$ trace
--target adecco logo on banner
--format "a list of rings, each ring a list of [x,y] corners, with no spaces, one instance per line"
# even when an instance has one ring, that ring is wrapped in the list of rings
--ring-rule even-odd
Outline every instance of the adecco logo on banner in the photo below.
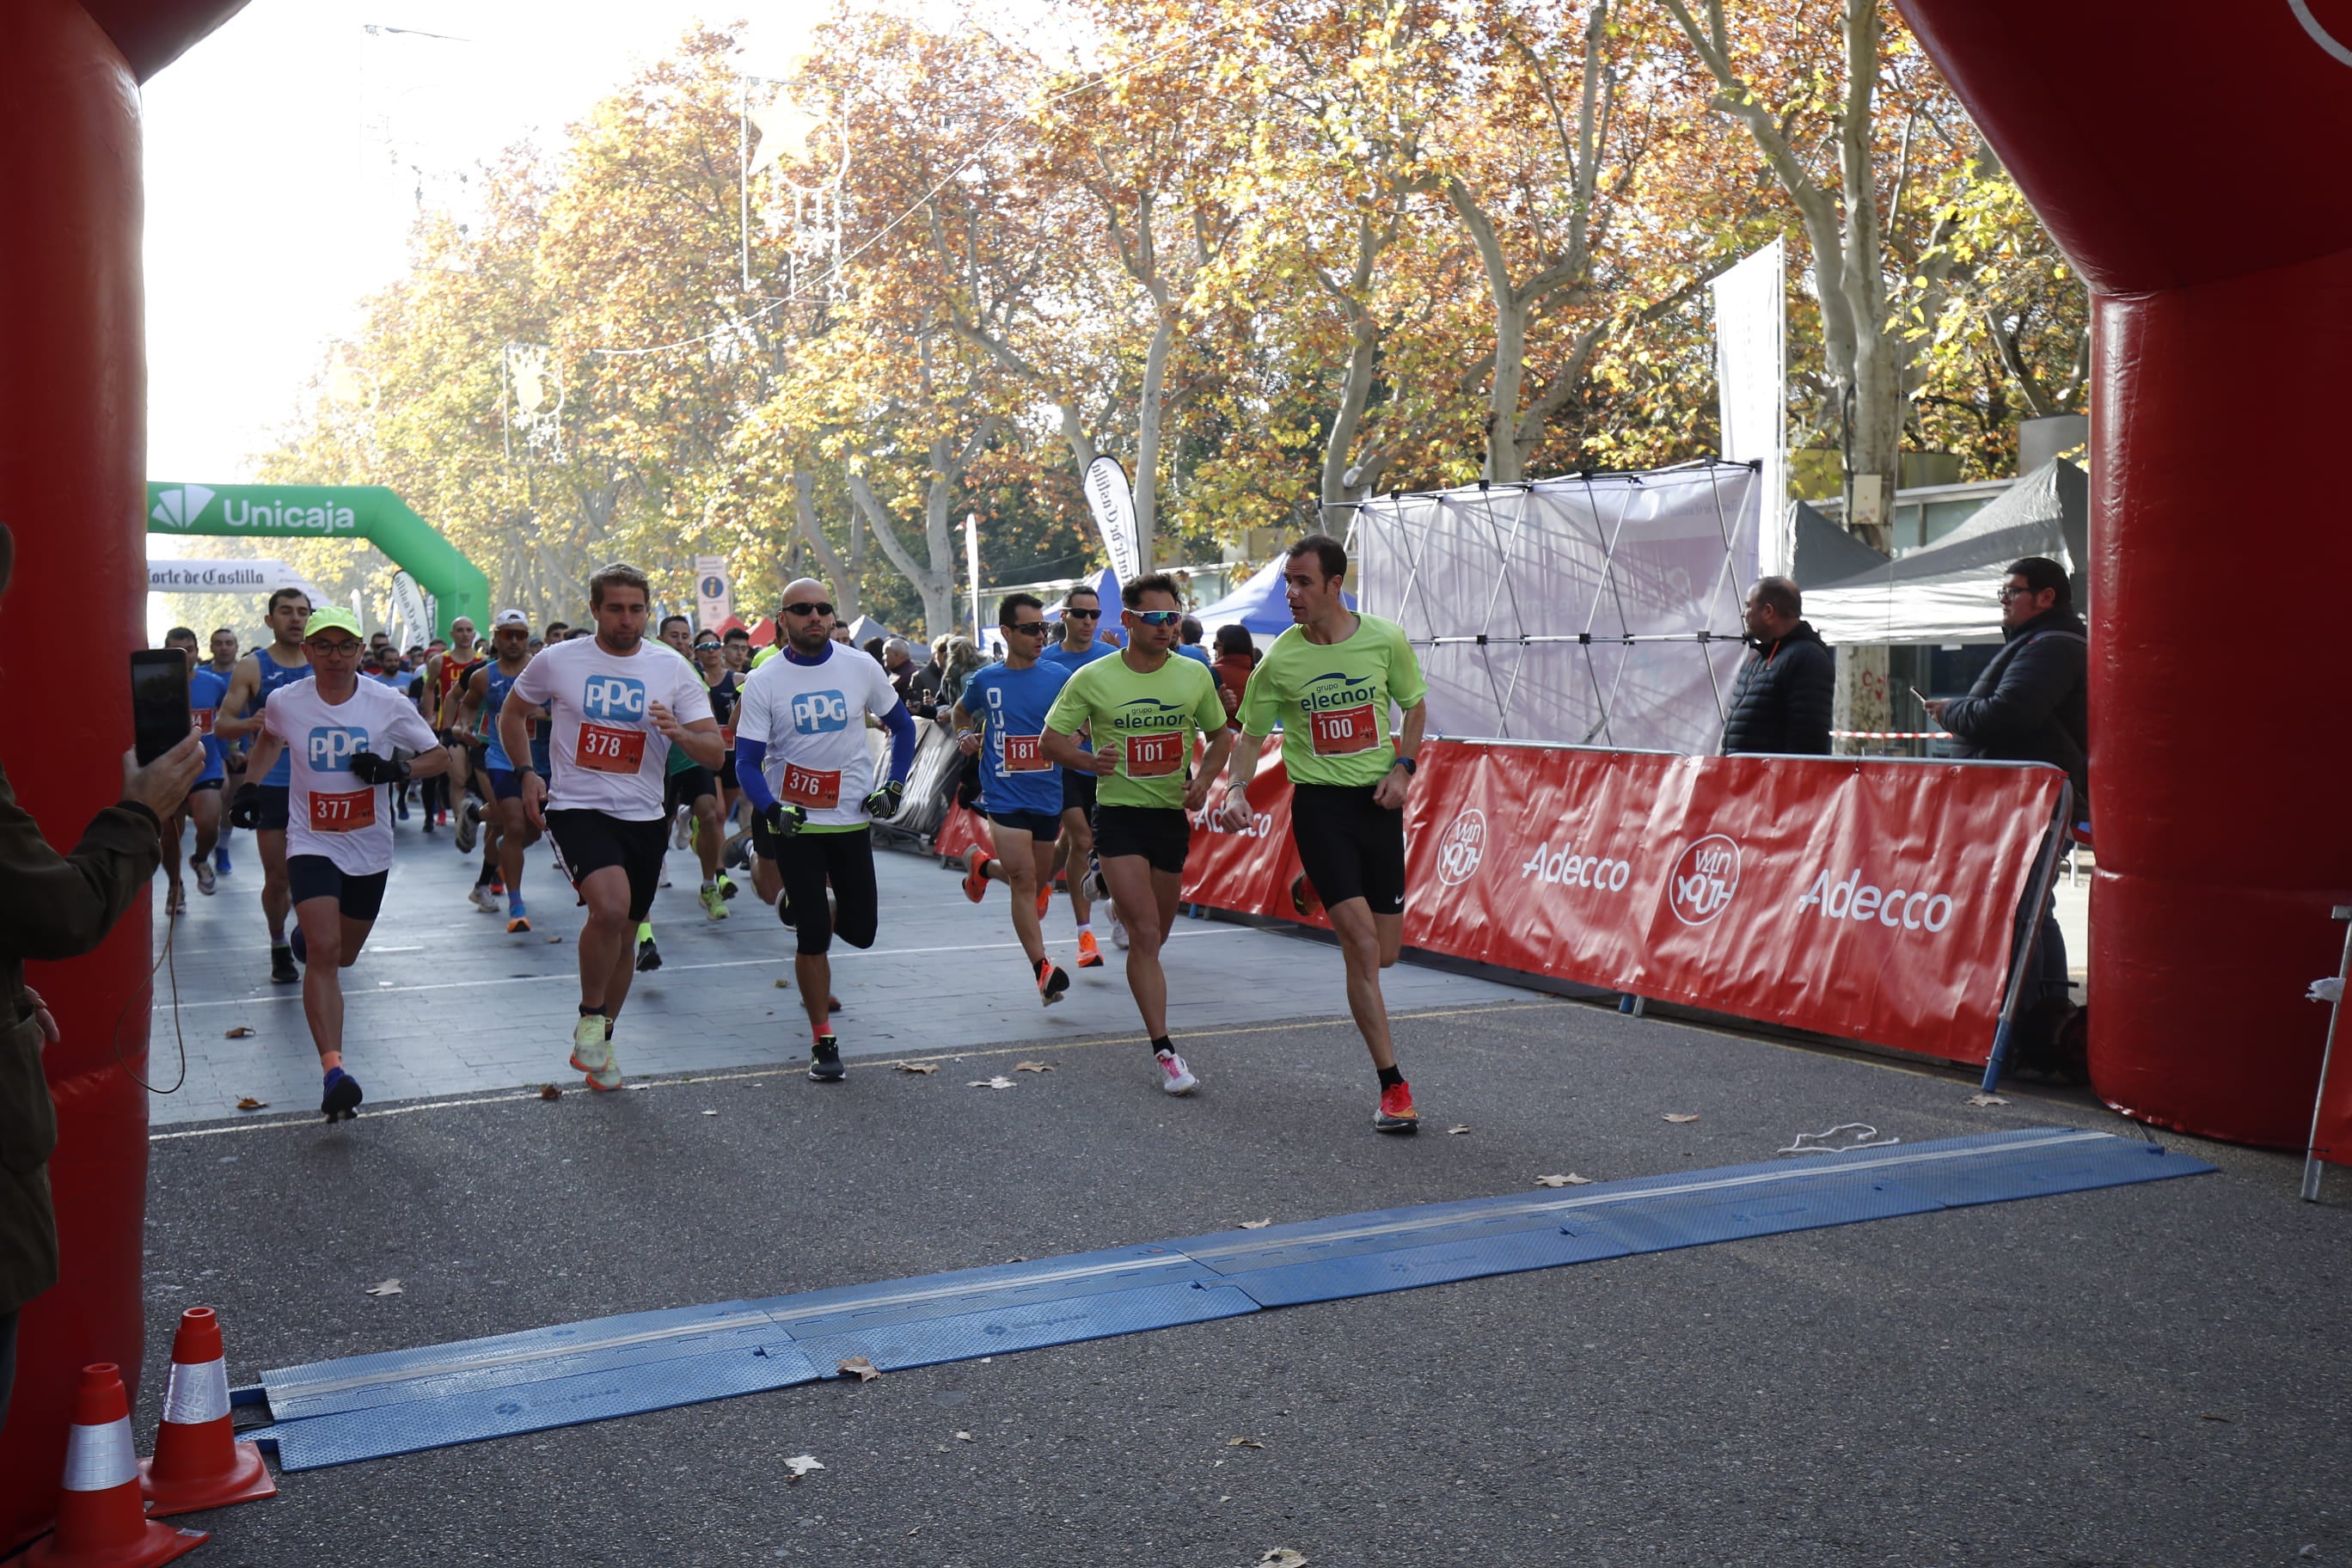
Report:
[[[1834,920],[1875,921],[1885,927],[1940,932],[1950,921],[1956,902],[1948,893],[1896,888],[1885,889],[1862,882],[1858,868],[1834,885],[1827,869],[1819,873],[1810,889],[1798,900],[1798,909]]]
[[[1484,813],[1475,807],[1462,811],[1445,828],[1437,847],[1437,865],[1441,885],[1458,886],[1475,873],[1482,860],[1487,835]]]
[[[1695,841],[1680,856],[1668,880],[1668,900],[1674,914],[1686,924],[1696,926],[1710,922],[1727,908],[1736,893],[1739,878],[1740,854],[1738,843],[1722,835],[1710,835]]]
[[[1519,869],[1522,881],[1531,878],[1548,885],[1584,888],[1602,891],[1620,891],[1625,888],[1630,877],[1630,862],[1621,859],[1575,854],[1572,842],[1553,852],[1548,843],[1539,845]]]

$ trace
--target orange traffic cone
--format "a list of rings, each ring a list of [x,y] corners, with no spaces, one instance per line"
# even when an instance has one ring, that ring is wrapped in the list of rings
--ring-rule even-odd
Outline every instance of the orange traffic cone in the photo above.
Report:
[[[277,1489],[256,1444],[235,1440],[222,1338],[215,1311],[207,1307],[185,1310],[175,1334],[171,1371],[152,1458],[141,1463],[142,1489],[152,1516],[167,1516],[275,1496]]]
[[[146,1568],[175,1560],[208,1539],[207,1532],[171,1527],[144,1519],[126,1397],[116,1363],[98,1363],[85,1368],[78,1389],[55,1532],[34,1546],[26,1560],[28,1568]]]

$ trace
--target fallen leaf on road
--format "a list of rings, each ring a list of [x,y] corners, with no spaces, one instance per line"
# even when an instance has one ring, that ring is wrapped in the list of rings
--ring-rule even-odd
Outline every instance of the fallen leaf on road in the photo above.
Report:
[[[1269,1226],[1273,1223],[1270,1216],[1253,1221],[1240,1223],[1239,1228],[1254,1230]]]
[[[914,1063],[901,1062],[895,1065],[897,1070],[912,1075],[929,1075],[936,1073],[939,1069],[938,1065],[934,1063]]]
[[[541,1085],[538,1096],[543,1100],[553,1100],[562,1098],[562,1091],[558,1086],[552,1083]]]
[[[236,1103],[236,1109],[243,1110],[250,1110],[267,1108],[268,1102],[248,1096],[240,1099]]]
[[[256,1030],[251,1026],[240,1025],[230,1028],[225,1032],[225,1037],[233,1039],[251,1037],[256,1034]]]
[[[1682,1124],[1696,1122],[1702,1119],[1696,1114],[1685,1114],[1667,1113],[1662,1119],[1670,1123]]]
[[[1276,1548],[1268,1550],[1253,1568],[1301,1568],[1309,1561],[1301,1553],[1289,1548]]]
[[[1467,1134],[1472,1131],[1472,1128],[1466,1124],[1457,1124],[1447,1129],[1448,1135],[1459,1135]]]
[[[958,1430],[953,1435],[956,1440],[966,1442],[971,1442],[975,1441],[971,1434],[967,1431]]]
[[[1265,1448],[1265,1443],[1253,1437],[1244,1436],[1236,1436],[1229,1439],[1226,1445],[1229,1447],[1244,1447],[1255,1449]]]
[[[559,934],[548,935],[545,940],[547,943],[551,944],[560,943],[563,938]]]
[[[860,1383],[870,1382],[882,1374],[865,1355],[837,1360],[836,1365],[841,1374],[856,1376]]]
[[[1017,1087],[1014,1079],[999,1075],[985,1080],[971,1080],[967,1086],[993,1089],[1010,1089]]]
[[[1536,1179],[1536,1184],[1542,1187],[1558,1188],[1574,1185],[1592,1184],[1592,1180],[1574,1173],[1562,1174],[1540,1175]]]
[[[824,1468],[824,1465],[813,1456],[804,1454],[789,1458],[783,1461],[790,1472],[789,1480],[796,1481],[808,1473]]]
[[[1016,1072],[1028,1072],[1041,1074],[1055,1070],[1053,1065],[1037,1061],[1024,1061],[1016,1063],[1013,1070]]]
[[[782,978],[778,978],[773,983],[775,989],[790,989],[790,984],[788,980]]]
[[[1975,1107],[2004,1106],[2010,1103],[2007,1099],[1997,1094],[1987,1092],[1979,1092],[1969,1097],[1967,1103]]]
[[[395,1277],[383,1280],[375,1285],[366,1288],[365,1293],[373,1297],[388,1297],[404,1294],[401,1280]]]

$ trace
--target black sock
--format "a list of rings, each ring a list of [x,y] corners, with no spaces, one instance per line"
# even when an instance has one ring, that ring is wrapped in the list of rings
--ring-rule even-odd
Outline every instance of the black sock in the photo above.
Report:
[[[1402,1085],[1405,1081],[1400,1069],[1392,1066],[1389,1068],[1378,1069],[1379,1084],[1383,1089]]]
[[[1155,1057],[1162,1052],[1173,1054],[1172,1040],[1168,1037],[1156,1037],[1150,1042]]]
[[[1043,957],[1033,961],[1033,974],[1041,974],[1048,961]]]
[[[605,1011],[604,1007],[601,1005],[592,1007],[583,1004],[579,1006],[579,1013],[580,1016],[604,1016]]]
[[[485,849],[477,885],[487,885],[499,879],[499,868],[494,852]]]

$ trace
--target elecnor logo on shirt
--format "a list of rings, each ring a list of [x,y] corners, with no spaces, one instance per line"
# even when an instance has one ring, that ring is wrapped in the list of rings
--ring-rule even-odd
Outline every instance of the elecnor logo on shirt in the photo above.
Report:
[[[646,689],[642,681],[634,678],[610,675],[593,675],[587,679],[583,686],[583,710],[592,719],[642,721],[646,713]]]
[[[795,695],[791,705],[791,713],[795,731],[809,734],[842,731],[848,721],[848,706],[843,695],[837,689]]]
[[[349,772],[351,756],[368,746],[369,736],[363,729],[341,726],[319,726],[310,731],[307,742],[308,766],[317,772]]]

